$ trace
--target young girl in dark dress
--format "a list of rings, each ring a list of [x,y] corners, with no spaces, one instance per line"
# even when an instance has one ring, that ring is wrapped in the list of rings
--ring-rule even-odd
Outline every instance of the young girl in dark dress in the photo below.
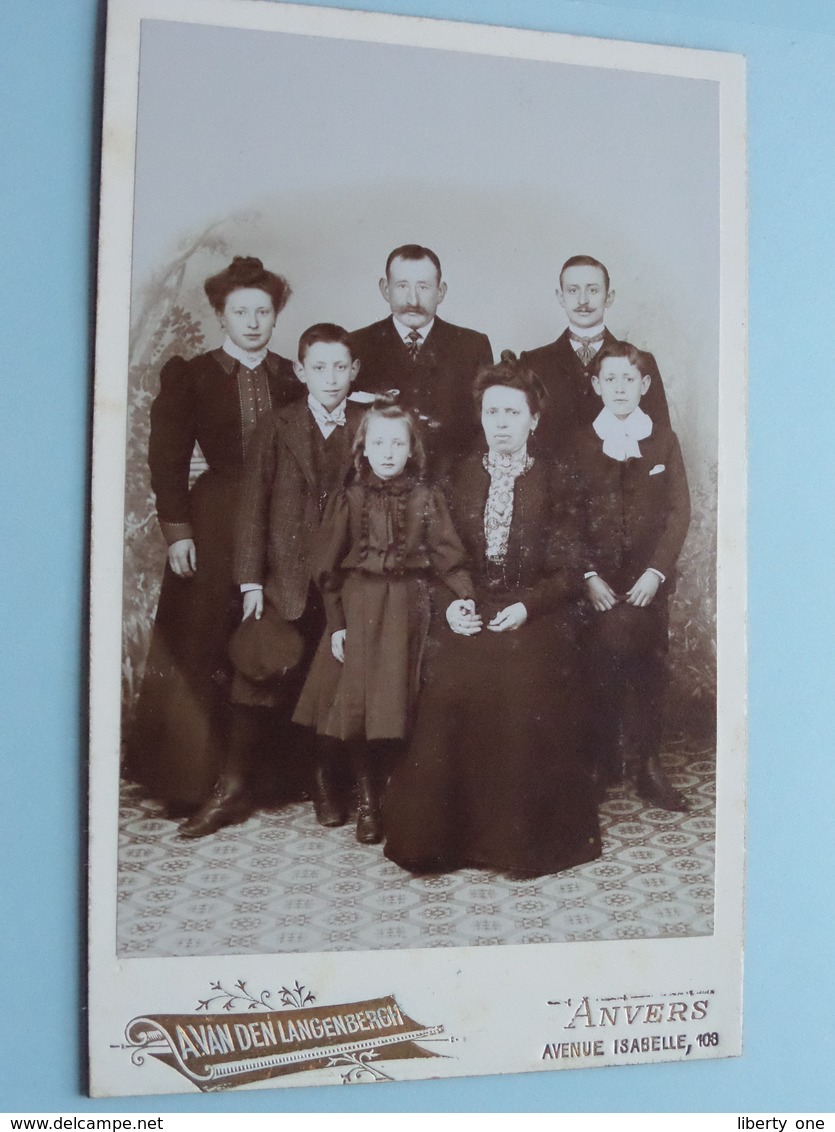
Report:
[[[351,748],[358,789],[357,839],[367,843],[380,841],[379,793],[386,748],[407,738],[413,720],[430,612],[429,579],[440,578],[459,599],[472,597],[472,584],[464,566],[464,550],[454,530],[441,492],[423,481],[424,452],[411,415],[387,399],[378,399],[361,421],[354,444],[356,479],[330,498],[314,553],[314,578],[322,590],[328,624],[294,714],[294,721],[313,727],[322,741],[345,740]]]

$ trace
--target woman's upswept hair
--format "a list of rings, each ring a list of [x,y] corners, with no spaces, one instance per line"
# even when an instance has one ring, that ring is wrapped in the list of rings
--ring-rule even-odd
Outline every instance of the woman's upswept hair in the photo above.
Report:
[[[410,437],[410,453],[406,468],[419,477],[425,473],[426,459],[425,452],[417,424],[412,414],[400,406],[395,398],[388,396],[378,396],[364,414],[359,424],[353,444],[353,460],[355,471],[359,473],[369,466],[364,451],[367,434],[371,420],[376,417],[388,420],[401,420],[406,423]]]
[[[603,346],[595,356],[589,370],[591,376],[598,377],[604,361],[610,358],[620,358],[626,360],[640,372],[642,376],[649,372],[648,354],[627,341],[615,341]]]
[[[280,313],[286,304],[292,292],[289,284],[285,278],[264,268],[262,261],[256,257],[235,256],[230,264],[222,271],[205,280],[204,289],[211,306],[220,315],[229,295],[238,288],[258,288],[270,295],[276,314]]]
[[[504,386],[524,392],[531,414],[541,413],[548,399],[548,395],[544,385],[537,375],[521,363],[512,351],[504,350],[501,354],[499,363],[481,368],[476,376],[473,387],[473,396],[478,410],[480,411],[483,397],[487,389],[494,386]]]

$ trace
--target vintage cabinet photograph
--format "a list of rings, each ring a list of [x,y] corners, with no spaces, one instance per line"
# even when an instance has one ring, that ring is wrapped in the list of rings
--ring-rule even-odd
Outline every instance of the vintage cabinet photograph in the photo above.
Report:
[[[396,1080],[732,1056],[741,1052],[745,719],[745,520],[746,240],[744,63],[735,55],[249,0],[109,0],[106,50],[94,437],[91,616],[90,1091],[98,1096]]]

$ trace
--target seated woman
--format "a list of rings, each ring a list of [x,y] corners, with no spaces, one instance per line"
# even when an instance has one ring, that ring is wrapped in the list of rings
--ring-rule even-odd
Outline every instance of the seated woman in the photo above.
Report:
[[[391,777],[384,808],[385,855],[414,872],[448,871],[466,866],[490,868],[519,877],[550,874],[599,857],[601,846],[596,808],[582,756],[580,703],[572,685],[576,668],[571,609],[578,572],[571,570],[566,547],[572,544],[562,511],[565,492],[549,462],[527,455],[527,440],[538,424],[545,393],[538,379],[504,352],[501,363],[478,374],[474,390],[489,451],[471,456],[460,466],[449,500],[453,521],[469,555],[477,600],[453,600],[427,647],[427,684],[421,694],[410,749]]]

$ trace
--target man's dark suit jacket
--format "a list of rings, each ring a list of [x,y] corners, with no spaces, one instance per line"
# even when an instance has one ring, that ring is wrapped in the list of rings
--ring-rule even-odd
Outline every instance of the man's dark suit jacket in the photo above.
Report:
[[[540,377],[548,393],[548,400],[531,446],[531,451],[552,457],[563,457],[567,443],[576,429],[592,424],[602,408],[602,401],[592,387],[589,367],[583,366],[571,344],[568,329],[553,342],[547,345],[521,354],[520,361]],[[647,353],[648,363],[647,373],[651,380],[650,387],[641,401],[641,407],[658,426],[670,426],[669,410],[661,376],[653,355]],[[607,328],[601,349],[617,340]]]
[[[237,523],[234,573],[236,583],[262,583],[265,597],[285,619],[294,620],[301,616],[306,607],[311,579],[311,549],[321,520],[322,490],[314,449],[316,424],[305,399],[277,410],[258,425],[247,455]],[[351,443],[363,413],[362,408],[349,401],[346,405],[346,423],[337,439],[343,443],[346,472],[350,466]]]
[[[438,474],[445,472],[457,459],[466,454],[480,435],[480,426],[472,396],[473,380],[479,368],[493,364],[493,354],[488,338],[484,334],[448,323],[437,317],[415,361],[411,357],[390,317],[356,331],[351,336],[354,355],[362,363],[354,388],[374,393],[381,393],[391,389],[400,389],[400,404],[418,415],[422,423],[422,433],[431,470]]]

